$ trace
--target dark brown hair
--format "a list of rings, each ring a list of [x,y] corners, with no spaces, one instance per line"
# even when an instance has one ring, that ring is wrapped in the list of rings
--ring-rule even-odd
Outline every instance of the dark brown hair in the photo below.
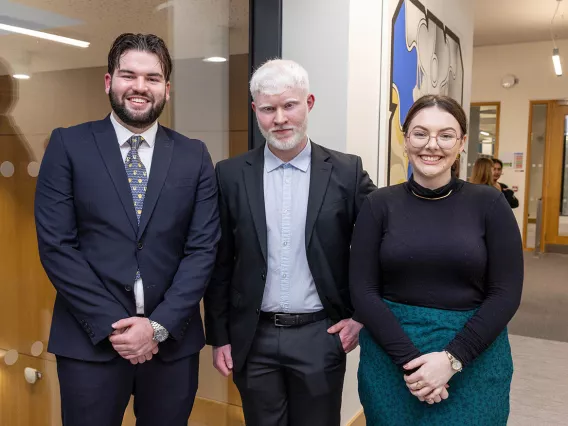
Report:
[[[494,164],[497,163],[501,166],[502,169],[503,167],[503,162],[499,159],[495,158],[492,160]]]
[[[164,76],[166,82],[170,80],[172,69],[172,60],[165,42],[158,36],[151,34],[141,34],[125,33],[116,38],[109,52],[108,59],[108,73],[112,76],[114,72],[119,66],[121,57],[130,50],[136,50],[155,54],[159,58]]]
[[[476,184],[489,185],[493,185],[493,176],[492,172],[493,168],[493,161],[488,158],[478,158],[475,162],[473,167],[472,174],[470,182]]]
[[[437,107],[451,114],[458,122],[462,133],[461,137],[467,134],[467,117],[463,109],[459,103],[449,96],[437,95],[425,95],[418,99],[411,107],[408,112],[402,128],[404,134],[406,135],[409,129],[410,123],[421,110],[431,107]]]

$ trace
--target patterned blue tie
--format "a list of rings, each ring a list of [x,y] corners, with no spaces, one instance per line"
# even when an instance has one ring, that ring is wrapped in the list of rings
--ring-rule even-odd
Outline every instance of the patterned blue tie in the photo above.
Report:
[[[125,162],[125,167],[132,194],[134,206],[136,213],[138,224],[140,223],[140,219],[142,212],[143,206],[148,180],[147,171],[139,156],[138,149],[144,138],[138,135],[133,135],[128,141],[131,148],[128,153]],[[136,280],[140,279],[139,269],[136,274]]]

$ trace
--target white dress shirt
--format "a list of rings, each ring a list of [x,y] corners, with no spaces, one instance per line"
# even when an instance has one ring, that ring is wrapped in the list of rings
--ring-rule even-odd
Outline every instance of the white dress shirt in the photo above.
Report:
[[[146,169],[148,180],[150,176],[151,165],[158,125],[157,120],[149,129],[139,135],[144,138],[144,142],[139,146],[138,151],[139,157]],[[120,124],[112,113],[110,116],[111,121],[116,133],[122,156],[123,164],[126,160],[127,155],[131,148],[128,141],[135,134]],[[134,282],[134,292],[137,314],[144,314],[144,294],[142,277]]]

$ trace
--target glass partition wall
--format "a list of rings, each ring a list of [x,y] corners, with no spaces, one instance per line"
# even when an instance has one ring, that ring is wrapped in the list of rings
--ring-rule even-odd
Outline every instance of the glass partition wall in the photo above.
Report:
[[[248,150],[249,0],[186,1],[182,0],[130,0],[110,2],[99,0],[12,0],[1,2],[0,25],[0,268],[2,272],[0,306],[0,424],[15,426],[60,425],[59,393],[54,357],[45,351],[55,293],[39,262],[33,212],[35,184],[43,154],[53,129],[103,119],[111,110],[104,86],[108,51],[114,39],[123,32],[152,33],[165,39],[174,62],[171,99],[160,119],[161,124],[206,143],[214,162]],[[43,379],[31,387],[26,385],[23,373],[25,366],[43,372]],[[215,399],[206,379],[200,391]],[[132,417],[127,415],[124,424],[133,424]],[[16,353],[17,361],[7,365]]]

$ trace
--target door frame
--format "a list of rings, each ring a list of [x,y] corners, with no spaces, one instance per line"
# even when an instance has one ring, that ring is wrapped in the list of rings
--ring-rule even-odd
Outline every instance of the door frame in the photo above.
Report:
[[[559,214],[553,214],[552,211],[558,212],[560,205],[560,194],[562,182],[562,168],[565,140],[565,120],[559,120],[558,115],[563,108],[565,110],[560,114],[565,117],[568,116],[568,102],[561,100],[551,101],[551,107],[547,114],[547,126],[550,130],[546,139],[545,156],[545,161],[543,197],[543,227],[542,240],[544,240],[543,251],[549,251],[546,246],[555,247],[554,251],[568,252],[568,236],[558,236]],[[556,142],[559,135],[564,136],[562,145]],[[556,160],[562,158],[560,162]]]
[[[548,149],[550,136],[551,116],[550,112],[552,105],[557,101],[551,100],[538,100],[536,101],[529,101],[529,115],[526,151],[525,185],[524,196],[523,219],[523,229],[522,233],[523,245],[524,250],[529,251],[534,251],[533,247],[527,247],[528,210],[530,191],[530,178],[532,169],[530,166],[532,158],[531,143],[531,137],[533,129],[533,105],[547,105],[547,111],[545,131],[545,138],[544,161],[543,168],[546,173],[547,157],[546,157]],[[542,187],[541,192],[544,200],[546,187],[546,176],[543,175]],[[540,247],[544,251],[544,236],[545,232],[541,232],[540,239]],[[543,202],[542,218],[545,217],[545,203]],[[544,221],[542,229],[544,230]]]

